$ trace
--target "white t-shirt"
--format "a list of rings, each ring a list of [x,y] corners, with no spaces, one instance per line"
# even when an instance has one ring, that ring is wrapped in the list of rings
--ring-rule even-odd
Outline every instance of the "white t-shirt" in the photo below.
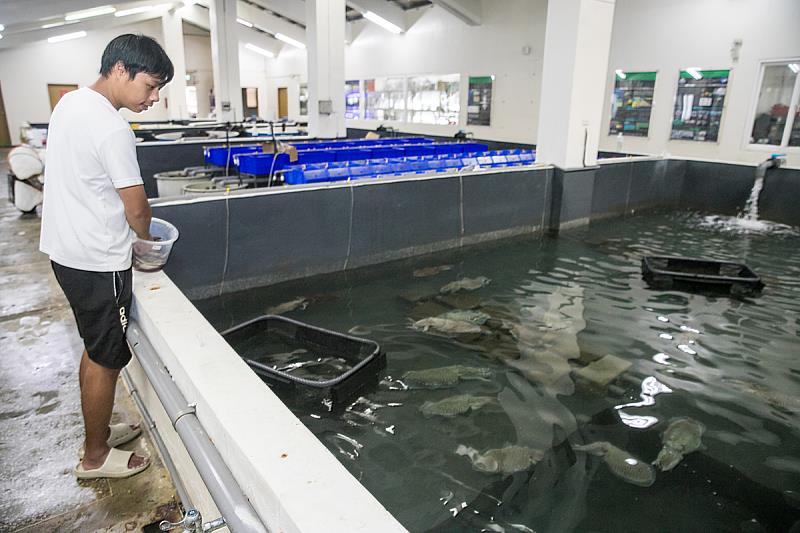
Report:
[[[132,242],[135,236],[126,219],[123,203],[116,189],[143,184],[136,156],[135,137],[128,123],[104,96],[88,87],[84,87],[64,95],[53,111],[48,128],[40,250],[49,255],[52,261],[71,268],[92,271],[121,271],[131,267]]]

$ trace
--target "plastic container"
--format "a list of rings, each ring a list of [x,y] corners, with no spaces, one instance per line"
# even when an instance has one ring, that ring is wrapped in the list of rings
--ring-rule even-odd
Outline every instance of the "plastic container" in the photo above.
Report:
[[[641,263],[642,267],[642,276],[651,288],[663,290],[675,290],[720,292],[734,296],[754,296],[759,294],[764,286],[759,276],[747,266],[741,263],[681,257],[657,256],[644,256]]]
[[[212,176],[202,173],[193,173],[191,175],[184,170],[178,170],[176,171],[169,171],[157,173],[153,176],[157,183],[158,197],[164,197],[177,196],[181,195],[185,186],[195,182],[208,180]]]
[[[356,397],[367,387],[378,385],[378,373],[386,366],[386,356],[375,341],[339,333],[277,315],[265,315],[243,323],[221,332],[222,336],[248,365],[264,380],[274,386],[291,388],[305,396],[323,396],[329,398],[334,405],[343,406]],[[286,360],[287,353],[298,360]]]
[[[179,238],[179,233],[176,227],[164,220],[156,218],[152,218],[150,226],[150,233],[156,240],[150,241],[137,238],[134,242],[133,247],[133,259],[132,263],[134,269],[147,272],[160,270],[166,263],[169,257],[174,243]]]
[[[222,193],[229,191],[237,190],[245,188],[247,184],[239,183],[231,183],[221,184],[205,180],[191,183],[184,186],[182,193],[185,194],[199,194]]]

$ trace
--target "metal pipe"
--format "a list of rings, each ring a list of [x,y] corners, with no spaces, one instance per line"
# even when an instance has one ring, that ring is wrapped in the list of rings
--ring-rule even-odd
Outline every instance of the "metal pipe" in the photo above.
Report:
[[[228,527],[234,533],[267,533],[268,531],[254,510],[196,416],[193,406],[188,405],[186,399],[177,387],[147,338],[141,330],[137,322],[132,320],[128,325],[128,338],[132,349],[195,465],[212,498],[225,519]]]
[[[162,460],[170,475],[181,503],[184,509],[188,509],[193,507],[190,497],[178,474],[177,469],[163,441],[155,423],[146,408],[127,369],[123,369],[121,374],[130,392],[130,394],[138,408],[154,442],[160,453]]]

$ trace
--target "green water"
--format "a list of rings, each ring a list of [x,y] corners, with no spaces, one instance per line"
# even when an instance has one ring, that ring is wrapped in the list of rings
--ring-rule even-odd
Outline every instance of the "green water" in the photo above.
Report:
[[[666,212],[600,222],[550,238],[515,239],[351,272],[313,278],[194,303],[219,330],[266,313],[270,307],[303,297],[305,304],[284,315],[340,332],[350,331],[378,342],[388,358],[380,382],[346,409],[330,411],[324,401],[309,402],[279,391],[294,412],[363,485],[410,531],[538,531],[787,531],[800,520],[800,234],[790,227],[750,234],[727,230],[720,220],[685,212]],[[641,255],[674,255],[746,262],[767,284],[760,297],[734,299],[720,295],[650,290],[641,279]],[[687,417],[704,425],[701,448],[685,455],[671,471],[654,470],[655,482],[645,487],[615,475],[601,457],[573,450],[574,446],[606,441],[645,464],[655,460],[662,447],[662,432],[677,417]],[[413,329],[413,320],[452,309],[434,297],[446,283],[481,275],[492,282],[447,303],[476,307],[491,317],[478,334],[447,336]],[[479,454],[513,444],[541,451],[540,460],[510,473],[479,471],[462,452],[467,446]],[[462,380],[449,389],[406,389],[405,372],[452,365],[490,369],[490,380]],[[477,409],[449,417],[421,412],[423,404],[465,394],[491,399]],[[453,268],[429,277],[414,278],[414,269],[447,264]],[[606,377],[594,370],[598,360],[623,365]]]

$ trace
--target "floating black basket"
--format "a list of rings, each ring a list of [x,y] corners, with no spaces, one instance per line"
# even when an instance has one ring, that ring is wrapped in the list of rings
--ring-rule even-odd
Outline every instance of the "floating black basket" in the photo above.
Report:
[[[669,290],[706,291],[729,294],[735,296],[749,296],[758,295],[764,286],[759,276],[747,266],[740,263],[681,257],[657,256],[643,256],[642,261],[642,277],[652,288]]]
[[[328,398],[335,404],[339,405],[357,396],[362,389],[377,382],[377,375],[386,365],[386,358],[378,344],[373,341],[335,332],[276,315],[265,315],[224,330],[221,334],[251,368],[268,383],[281,387],[299,389]]]

